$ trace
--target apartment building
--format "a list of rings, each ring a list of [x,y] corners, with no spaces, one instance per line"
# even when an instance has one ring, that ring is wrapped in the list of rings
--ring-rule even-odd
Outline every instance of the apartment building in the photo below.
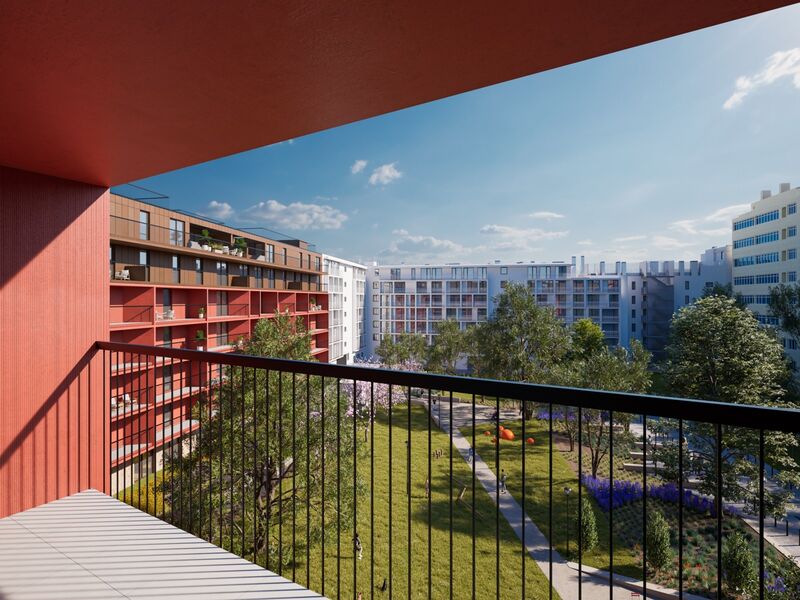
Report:
[[[323,254],[323,264],[328,295],[329,362],[341,364],[351,364],[364,346],[364,324],[366,273],[366,266],[347,260]]]
[[[623,262],[588,265],[583,257],[572,258],[570,262],[465,264],[371,266],[367,270],[366,331],[365,354],[373,356],[383,336],[396,336],[404,332],[423,334],[431,344],[438,322],[453,318],[465,329],[490,318],[494,311],[496,298],[510,282],[522,283],[533,293],[538,305],[553,307],[557,315],[568,325],[587,317],[601,326],[609,345],[628,347],[633,339],[639,340],[658,359],[662,358],[672,315],[679,307],[694,301],[716,283],[729,284],[731,280],[731,247],[708,249],[698,261],[647,261],[633,265]]]
[[[772,195],[771,190],[762,190],[760,200],[752,203],[750,210],[734,219],[732,226],[733,250],[733,287],[763,325],[777,326],[777,319],[769,315],[768,304],[770,288],[781,283],[791,284],[796,283],[800,266],[798,259],[800,217],[797,212],[800,201],[800,188],[792,189],[790,183],[780,183],[778,194]],[[781,339],[787,354],[795,363],[800,363],[800,353],[795,339],[781,333]]]
[[[113,194],[110,201],[109,290],[110,307],[109,340],[119,342],[222,352],[234,351],[249,335],[258,320],[272,318],[277,311],[301,318],[312,335],[312,355],[318,360],[328,362],[328,295],[324,290],[322,256],[300,240],[278,241],[228,227],[220,222]],[[128,355],[118,357],[112,368],[112,456],[114,468],[143,468],[137,457],[146,453],[160,465],[162,449],[198,427],[190,412],[199,394],[221,381],[222,373],[202,373],[182,361],[154,360]],[[135,481],[136,472],[126,480]]]
[[[443,320],[454,319],[465,329],[488,319],[494,312],[494,300],[511,281],[526,285],[535,295],[538,305],[554,307],[557,315],[568,323],[584,318],[591,318],[600,324],[610,345],[627,344],[627,317],[620,312],[621,290],[621,275],[617,273],[592,273],[587,270],[578,271],[574,260],[570,263],[509,263],[375,266],[369,268],[367,275],[367,354],[373,354],[384,336],[395,336],[405,332],[425,335],[430,344],[436,332],[437,324]]]

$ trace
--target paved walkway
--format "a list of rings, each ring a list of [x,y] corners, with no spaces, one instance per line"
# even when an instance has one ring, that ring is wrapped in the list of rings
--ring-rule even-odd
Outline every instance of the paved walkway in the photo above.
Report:
[[[552,585],[563,600],[570,600],[578,597],[578,587],[580,581],[582,597],[587,600],[609,600],[608,572],[587,568],[592,574],[583,573],[579,575],[576,564],[567,562],[556,550],[552,551]],[[519,539],[522,540],[524,527],[526,548],[545,576],[550,577],[550,548],[548,539],[528,517],[511,494],[500,494],[499,499],[499,509]],[[472,425],[472,404],[453,401],[452,421],[454,426],[452,434],[453,444],[464,460],[468,461],[470,444],[467,438],[461,434],[460,428]],[[476,452],[474,456],[476,477],[494,502],[498,504],[497,480],[493,471]],[[613,599],[631,599],[633,590],[641,593],[641,582],[615,574]],[[449,400],[437,402],[433,409],[433,417],[443,431],[450,434],[450,411]],[[496,408],[483,405],[476,405],[476,425],[489,423]],[[677,592],[649,584],[647,598],[678,598]],[[519,411],[512,409],[500,409],[500,421],[519,420]],[[702,600],[699,596],[684,593],[685,600]],[[428,405],[423,399],[422,404]]]

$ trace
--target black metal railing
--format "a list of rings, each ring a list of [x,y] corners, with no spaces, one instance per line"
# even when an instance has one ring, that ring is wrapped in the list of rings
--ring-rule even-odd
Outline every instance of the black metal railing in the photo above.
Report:
[[[98,342],[108,369],[108,395],[124,407],[126,394],[153,410],[111,423],[112,493],[135,506],[331,598],[560,598],[633,597],[773,597],[784,588],[791,599],[799,592],[797,566],[777,535],[798,539],[797,518],[784,508],[795,492],[781,472],[792,467],[791,461],[777,462],[776,435],[788,443],[800,429],[800,411],[380,369]],[[755,575],[750,590],[733,590],[739,580],[724,558],[740,538]],[[183,392],[160,411],[157,399],[164,375],[152,367],[155,359],[181,367],[169,373],[169,385]],[[744,457],[745,473],[734,468],[734,456]],[[743,489],[734,499],[725,493]]]

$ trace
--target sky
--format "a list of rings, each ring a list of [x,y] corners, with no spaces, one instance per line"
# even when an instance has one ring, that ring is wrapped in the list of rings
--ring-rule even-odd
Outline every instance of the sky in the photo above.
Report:
[[[169,196],[166,205],[215,217],[233,226],[265,227],[314,243],[319,251],[370,264],[564,260],[583,255],[590,261],[695,260],[704,249],[730,242],[730,218],[749,209],[764,188],[776,192],[780,181],[800,187],[800,4],[771,12],[444,99],[135,182]],[[137,191],[123,185],[118,191],[136,196]]]

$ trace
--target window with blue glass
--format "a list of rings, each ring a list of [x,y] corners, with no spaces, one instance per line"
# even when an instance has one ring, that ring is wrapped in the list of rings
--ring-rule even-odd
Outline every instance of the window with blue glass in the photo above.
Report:
[[[787,211],[789,215],[794,214],[797,212],[797,207],[796,203],[790,203],[787,207]]]
[[[794,249],[789,249],[787,252],[787,258],[788,260],[792,260],[797,258],[797,250],[793,248]]]
[[[792,226],[787,229],[787,233],[788,237],[793,237],[797,235],[797,228],[796,226]]]

